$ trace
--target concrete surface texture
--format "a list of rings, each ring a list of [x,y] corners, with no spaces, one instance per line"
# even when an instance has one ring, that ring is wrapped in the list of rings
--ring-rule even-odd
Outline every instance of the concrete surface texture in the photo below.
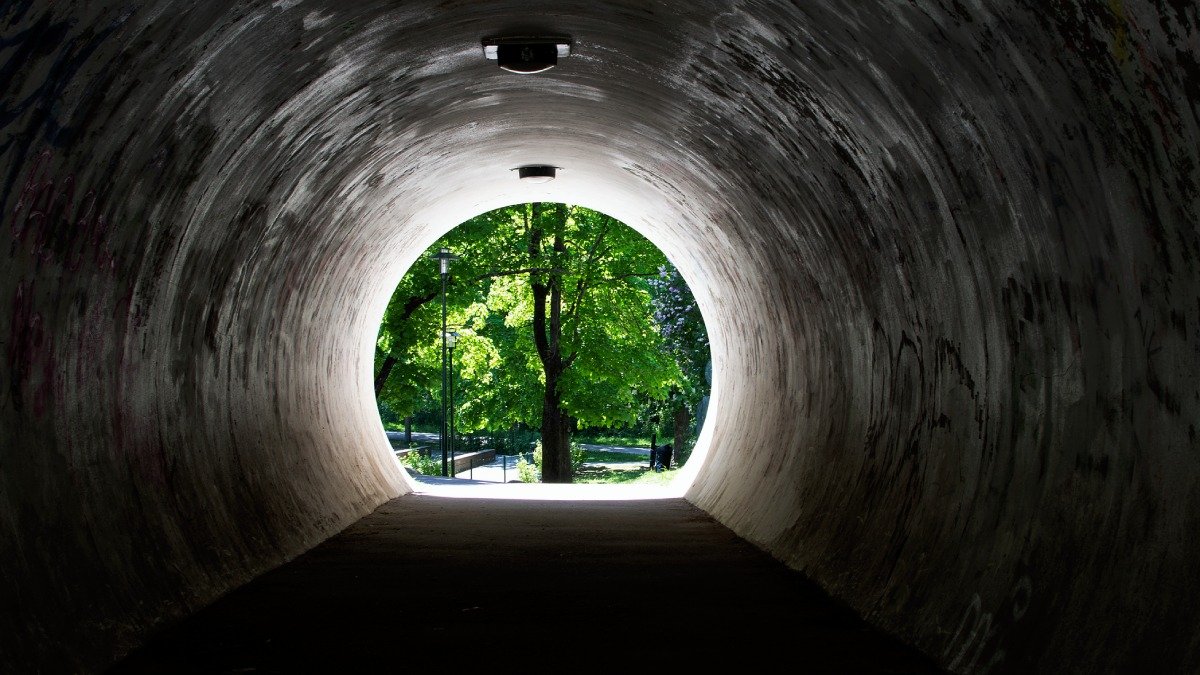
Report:
[[[480,499],[406,495],[390,502],[300,558],[261,577],[160,635],[109,671],[109,675],[180,673],[387,673],[426,667],[436,672],[676,672],[697,666],[710,673],[721,664],[741,672],[754,663],[758,671],[883,675],[943,673],[924,656],[866,626],[848,609],[830,601],[819,588],[731,533],[684,499],[600,501]]]
[[[822,1],[607,0],[165,2],[16,2],[0,4],[0,204],[5,244],[0,251],[0,650],[10,671],[98,669],[142,642],[148,634],[333,535],[412,485],[393,459],[371,399],[372,340],[389,292],[426,245],[462,219],[510,202],[557,199],[598,208],[639,228],[679,265],[701,305],[714,348],[713,402],[687,478],[687,499],[739,535],[812,579],[875,625],[919,647],[954,672],[1195,672],[1200,665],[1196,572],[1200,551],[1198,216],[1200,37],[1196,3],[1173,0]],[[482,57],[484,36],[569,33],[575,52],[544,75],[511,75]],[[542,163],[563,167],[555,182],[521,186],[511,168]]]

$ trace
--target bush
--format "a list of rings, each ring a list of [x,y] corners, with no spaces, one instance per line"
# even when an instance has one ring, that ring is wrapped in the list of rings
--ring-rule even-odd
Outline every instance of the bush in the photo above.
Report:
[[[422,454],[415,449],[411,449],[408,453],[404,454],[402,459],[403,463],[411,468],[418,473],[425,475],[440,475],[441,471],[441,463],[440,456],[436,457],[431,453],[426,450],[426,454]]]
[[[577,474],[582,467],[586,459],[586,453],[578,444],[572,441],[570,445],[570,452],[572,472],[573,474]]]
[[[528,462],[522,454],[518,461],[517,468],[520,479],[524,482],[540,482],[543,453],[541,442],[537,441],[532,455],[533,463]],[[578,473],[586,460],[586,453],[576,442],[571,442],[570,450],[572,473]]]
[[[377,405],[381,421],[386,429],[394,431],[399,430],[402,426],[402,419],[391,407],[386,401],[377,401]]]
[[[519,479],[523,482],[530,483],[536,483],[540,481],[541,449],[539,444],[533,455],[533,462],[526,461],[526,455],[520,455],[517,464],[517,470]]]
[[[530,448],[539,437],[539,432],[517,427],[509,430],[490,435],[490,445],[499,455],[517,455],[529,452]]]
[[[683,459],[679,463],[680,467],[687,462],[690,457],[698,439],[698,436],[693,435],[685,446],[685,450],[683,455]]]
[[[466,434],[468,435],[456,436],[454,440],[455,452],[461,454],[483,450],[486,443],[486,438],[476,434]]]

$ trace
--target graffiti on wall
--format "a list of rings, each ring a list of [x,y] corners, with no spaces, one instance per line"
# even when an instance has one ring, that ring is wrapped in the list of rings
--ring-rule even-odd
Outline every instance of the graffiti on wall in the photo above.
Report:
[[[1022,576],[1011,589],[1005,602],[996,613],[984,611],[982,596],[978,593],[974,594],[943,654],[943,659],[948,665],[948,669],[954,672],[986,674],[1004,662],[1006,653],[1002,646],[1002,629],[1018,622],[1024,617],[1032,601],[1033,586],[1030,577]]]

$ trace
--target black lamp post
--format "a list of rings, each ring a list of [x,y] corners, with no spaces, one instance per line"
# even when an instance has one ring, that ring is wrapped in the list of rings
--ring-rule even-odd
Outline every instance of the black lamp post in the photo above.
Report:
[[[457,331],[451,331],[443,334],[448,350],[448,399],[449,403],[448,428],[448,437],[450,452],[450,477],[456,476],[455,450],[455,409],[453,363],[453,354],[456,344],[458,335]]]
[[[442,362],[442,403],[441,430],[439,436],[439,443],[441,447],[442,469],[442,476],[448,476],[447,417],[447,340],[446,323],[447,319],[446,290],[450,261],[459,258],[444,247],[433,257],[439,260],[441,283],[442,313],[442,348],[441,352]]]

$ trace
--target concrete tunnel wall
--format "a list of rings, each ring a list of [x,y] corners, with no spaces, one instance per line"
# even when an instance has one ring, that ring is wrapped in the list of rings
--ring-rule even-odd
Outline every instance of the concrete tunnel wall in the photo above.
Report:
[[[0,652],[5,670],[98,668],[137,645],[146,633],[305,550],[411,486],[389,454],[370,395],[371,343],[388,293],[422,248],[460,220],[497,205],[539,198],[584,203],[635,224],[677,262],[699,297],[713,340],[717,396],[706,433],[711,446],[686,496],[744,537],[811,576],[870,620],[960,672],[1194,672],[1200,659],[1196,573],[1200,504],[1197,197],[1200,16],[1194,3],[1169,0],[914,2],[496,2],[50,3],[25,0],[0,6],[0,205],[3,209],[0,423]],[[481,37],[534,30],[572,34],[577,52],[545,75],[517,77],[482,59]],[[538,190],[518,185],[508,169],[529,162],[562,165],[560,179]]]

